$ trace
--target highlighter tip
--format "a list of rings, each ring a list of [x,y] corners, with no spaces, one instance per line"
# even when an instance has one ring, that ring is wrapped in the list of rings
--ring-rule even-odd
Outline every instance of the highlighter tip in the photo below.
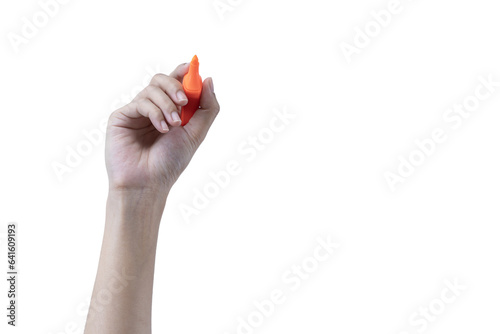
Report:
[[[193,55],[195,56],[193,57],[191,63],[197,65],[199,64],[197,55]]]

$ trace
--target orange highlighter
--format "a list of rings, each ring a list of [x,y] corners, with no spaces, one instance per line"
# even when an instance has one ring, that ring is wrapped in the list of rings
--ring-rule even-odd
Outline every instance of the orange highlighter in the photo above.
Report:
[[[189,68],[188,73],[184,76],[182,84],[185,93],[188,99],[188,103],[182,107],[181,112],[181,124],[182,126],[186,125],[199,107],[201,93],[202,91],[202,80],[199,74],[199,63],[196,54],[192,59]]]

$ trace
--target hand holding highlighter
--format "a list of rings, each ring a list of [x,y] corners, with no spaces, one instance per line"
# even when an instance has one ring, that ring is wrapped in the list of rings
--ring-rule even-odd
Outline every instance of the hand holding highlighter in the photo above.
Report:
[[[199,107],[201,93],[202,91],[202,80],[199,74],[199,66],[198,57],[195,55],[192,59],[188,72],[184,77],[182,83],[184,91],[188,99],[188,103],[182,107],[181,112],[181,124],[182,126],[186,125]]]

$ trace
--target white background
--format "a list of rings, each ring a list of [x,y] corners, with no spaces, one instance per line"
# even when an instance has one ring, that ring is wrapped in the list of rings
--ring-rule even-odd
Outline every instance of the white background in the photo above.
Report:
[[[221,111],[208,136],[170,194],[161,225],[155,275],[153,333],[237,333],[238,317],[246,318],[255,308],[252,302],[264,300],[275,287],[287,292],[287,298],[253,333],[418,333],[419,326],[412,326],[408,318],[440,297],[447,278],[468,287],[424,330],[429,333],[498,333],[500,286],[498,229],[500,192],[499,125],[500,87],[454,130],[442,118],[446,110],[474,93],[481,75],[500,81],[498,32],[500,28],[496,3],[490,0],[458,1],[401,0],[401,10],[349,63],[340,48],[342,42],[353,44],[357,26],[361,29],[374,18],[369,13],[387,8],[389,0],[295,1],[233,0],[232,10],[219,16],[211,0],[165,1],[69,1],[16,52],[7,34],[21,34],[24,16],[30,20],[42,9],[36,0],[0,3],[1,37],[0,87],[1,101],[1,232],[4,238],[8,221],[19,223],[19,327],[8,328],[3,310],[1,333],[81,333],[96,272],[102,236],[107,185],[102,142],[92,146],[90,154],[59,180],[53,168],[54,161],[63,164],[70,149],[87,140],[82,131],[91,131],[144,82],[152,72],[168,73],[197,53],[202,77],[212,76]],[[398,169],[398,156],[408,157],[417,147],[414,141],[429,138],[436,126],[446,131],[447,139],[393,192],[383,174]],[[194,194],[212,180],[208,173],[222,171],[230,160],[239,161],[242,170],[188,224],[179,211],[182,204],[192,205]],[[281,276],[313,253],[317,237],[330,236],[342,246],[293,292]],[[275,110],[285,109],[297,116],[250,160],[237,149],[268,126]],[[1,281],[1,305],[6,305],[6,283]],[[6,246],[2,239],[1,262],[6,265]]]

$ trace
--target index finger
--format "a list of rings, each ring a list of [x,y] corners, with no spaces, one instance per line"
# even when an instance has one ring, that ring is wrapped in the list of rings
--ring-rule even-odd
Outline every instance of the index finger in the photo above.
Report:
[[[183,77],[186,75],[189,69],[189,63],[184,63],[179,65],[171,72],[171,73],[169,76],[174,78],[180,82],[182,82]]]

